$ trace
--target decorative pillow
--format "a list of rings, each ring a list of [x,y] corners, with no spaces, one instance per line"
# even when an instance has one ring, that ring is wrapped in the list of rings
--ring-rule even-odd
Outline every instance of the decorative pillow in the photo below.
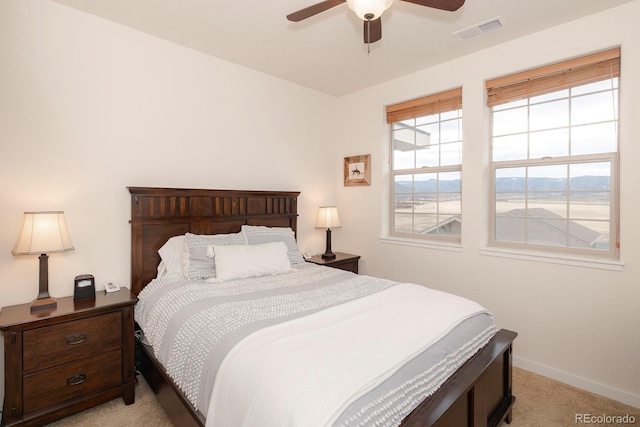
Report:
[[[182,266],[183,276],[191,280],[207,280],[205,279],[216,277],[215,263],[213,258],[207,256],[207,247],[215,245],[221,246],[226,245],[245,245],[245,241],[244,236],[240,233],[208,235],[198,235],[186,232]]]
[[[250,245],[232,245],[223,246],[213,245],[213,251],[215,254],[216,281],[223,281],[235,279],[287,273],[292,269],[287,255],[288,249],[284,242],[273,242],[264,244]]]
[[[183,274],[182,267],[183,252],[185,247],[185,236],[182,235],[171,237],[158,251],[159,256],[160,254],[161,260],[160,264],[158,267],[158,277],[168,274],[176,273],[181,275]]]
[[[297,246],[293,230],[289,227],[275,227],[257,226],[243,225],[241,231],[243,234],[248,245],[253,245],[274,242],[284,242],[288,249],[288,257],[291,264],[292,265],[305,263],[304,259]]]

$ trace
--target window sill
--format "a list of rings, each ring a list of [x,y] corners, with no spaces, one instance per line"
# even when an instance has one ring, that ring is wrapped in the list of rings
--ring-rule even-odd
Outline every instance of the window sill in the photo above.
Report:
[[[429,241],[418,239],[412,239],[395,237],[391,237],[380,237],[379,240],[381,243],[424,248],[449,251],[460,252],[462,251],[462,246],[458,243],[454,243],[433,241]]]
[[[480,249],[480,254],[483,255],[501,257],[514,259],[574,266],[622,272],[624,264],[622,261],[610,259],[572,256],[561,254],[547,254],[536,252],[510,249],[485,247]]]

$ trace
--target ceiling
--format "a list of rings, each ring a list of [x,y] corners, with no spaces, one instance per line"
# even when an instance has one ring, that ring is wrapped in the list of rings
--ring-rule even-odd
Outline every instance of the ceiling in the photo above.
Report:
[[[54,1],[158,37],[331,95],[340,96],[482,49],[616,6],[633,0],[468,0],[457,12],[446,12],[396,0],[382,16],[384,38],[370,46],[370,55],[363,41],[363,24],[345,3],[299,23],[288,22],[285,15],[321,1],[317,0],[134,0],[54,0]],[[490,20],[499,16],[505,27],[465,41],[458,40],[452,33]]]

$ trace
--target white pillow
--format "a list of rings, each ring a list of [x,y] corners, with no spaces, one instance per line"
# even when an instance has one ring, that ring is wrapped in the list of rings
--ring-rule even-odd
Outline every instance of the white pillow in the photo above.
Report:
[[[213,249],[215,256],[216,281],[224,281],[233,279],[282,274],[291,271],[291,265],[288,258],[288,248],[284,242],[273,242],[269,243],[254,245],[228,245],[222,246],[214,245]]]
[[[301,264],[305,264],[305,261],[297,245],[295,238],[295,234],[290,227],[274,227],[260,226],[242,225],[241,231],[247,244],[252,245],[281,241],[285,243],[288,249],[288,257],[291,265]]]
[[[158,251],[161,258],[161,262],[158,268],[158,278],[166,274],[177,273],[182,275],[182,261],[184,248],[185,236],[183,235],[171,237]],[[164,267],[164,271],[160,270]]]

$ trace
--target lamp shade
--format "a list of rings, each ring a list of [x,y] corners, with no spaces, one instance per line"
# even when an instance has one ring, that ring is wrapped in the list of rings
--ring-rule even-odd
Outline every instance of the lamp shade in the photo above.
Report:
[[[323,228],[328,229],[337,228],[341,227],[341,226],[338,214],[337,207],[333,206],[324,206],[319,208],[318,218],[317,221],[316,228]]]
[[[12,252],[15,255],[42,254],[69,251],[74,249],[67,228],[63,211],[45,211],[43,212],[25,212],[22,230],[19,238]]]
[[[365,21],[370,19],[373,20],[377,19],[381,16],[383,12],[391,6],[393,0],[346,0],[348,7],[356,13],[358,17]],[[374,15],[368,19],[366,16],[368,14]]]

